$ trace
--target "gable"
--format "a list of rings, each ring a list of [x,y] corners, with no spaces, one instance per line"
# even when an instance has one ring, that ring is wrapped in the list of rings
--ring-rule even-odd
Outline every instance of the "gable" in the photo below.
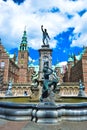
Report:
[[[0,45],[0,59],[7,58],[9,58],[9,56],[6,50],[5,49],[1,43]]]

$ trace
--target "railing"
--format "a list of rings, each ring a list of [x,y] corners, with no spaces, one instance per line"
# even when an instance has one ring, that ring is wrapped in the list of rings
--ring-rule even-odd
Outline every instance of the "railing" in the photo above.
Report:
[[[59,86],[60,90],[59,95],[62,96],[78,96],[79,90],[79,83],[75,82],[74,83],[70,82],[67,83],[66,81],[65,83],[63,83]],[[21,84],[22,83],[18,84],[20,83],[16,83],[14,84],[13,84],[12,88],[13,96],[17,96],[20,95],[18,96],[22,95],[20,96],[24,95],[24,91],[27,91],[28,95],[32,95],[31,89],[31,85],[29,83]],[[5,88],[9,85],[5,84],[4,84]],[[40,86],[39,88],[41,88]]]

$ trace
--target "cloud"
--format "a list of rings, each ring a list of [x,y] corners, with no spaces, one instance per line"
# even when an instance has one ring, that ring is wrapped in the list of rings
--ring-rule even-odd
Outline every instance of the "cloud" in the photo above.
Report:
[[[80,47],[84,45],[87,46],[87,25],[86,27],[87,23],[87,11],[84,15],[83,13],[83,16],[77,19],[75,19],[76,25],[75,23],[75,27],[72,38],[72,45],[70,46],[80,46]]]
[[[36,61],[30,57],[28,57],[30,62],[32,63]]]
[[[84,44],[86,44],[87,38],[86,40],[87,26],[86,27],[87,19],[87,11],[86,13],[87,5],[87,1],[85,0],[72,1],[70,0],[43,0],[26,0],[19,5],[15,3],[11,0],[7,0],[6,2],[2,1],[0,1],[0,36],[2,39],[2,41],[9,51],[9,47],[16,47],[20,44],[22,35],[23,35],[23,32],[25,25],[27,28],[28,46],[33,48],[35,49],[39,49],[42,43],[42,33],[40,27],[43,23],[44,27],[45,28],[46,28],[51,39],[49,43],[51,47],[51,48],[55,48],[58,42],[60,41],[56,41],[58,40],[53,38],[57,36],[57,35],[65,31],[69,28],[71,27],[75,28],[71,37],[71,46],[81,46]],[[81,34],[81,36],[80,37],[76,37],[80,32]],[[79,14],[83,13],[82,14],[82,15]]]
[[[67,62],[65,61],[61,62],[59,62],[59,64],[60,66],[67,65]]]

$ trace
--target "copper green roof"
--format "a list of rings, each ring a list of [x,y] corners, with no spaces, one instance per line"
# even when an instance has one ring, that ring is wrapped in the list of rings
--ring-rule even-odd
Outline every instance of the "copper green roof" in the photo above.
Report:
[[[22,39],[19,50],[22,51],[28,50],[27,45],[27,37],[26,30],[24,30],[23,34]]]
[[[69,57],[68,60],[68,62],[73,62],[75,60],[71,57]]]
[[[27,44],[27,38],[26,31],[25,29],[23,35],[22,39],[21,44]]]
[[[86,50],[86,46],[82,51],[82,54],[84,54]]]
[[[81,60],[84,53],[85,53],[86,49],[85,47],[80,54],[76,56],[77,61],[78,60]]]
[[[69,54],[68,62],[73,62],[74,60],[74,54],[72,53],[73,54]]]
[[[77,57],[76,55],[76,60],[80,60],[82,58],[82,54],[80,53]]]

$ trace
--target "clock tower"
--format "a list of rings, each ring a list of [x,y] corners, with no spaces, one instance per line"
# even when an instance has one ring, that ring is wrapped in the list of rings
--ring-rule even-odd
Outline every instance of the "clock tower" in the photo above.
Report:
[[[27,40],[26,30],[25,29],[22,37],[22,40],[19,48],[18,55],[18,59],[19,73],[19,83],[24,83],[28,82],[28,53]]]

